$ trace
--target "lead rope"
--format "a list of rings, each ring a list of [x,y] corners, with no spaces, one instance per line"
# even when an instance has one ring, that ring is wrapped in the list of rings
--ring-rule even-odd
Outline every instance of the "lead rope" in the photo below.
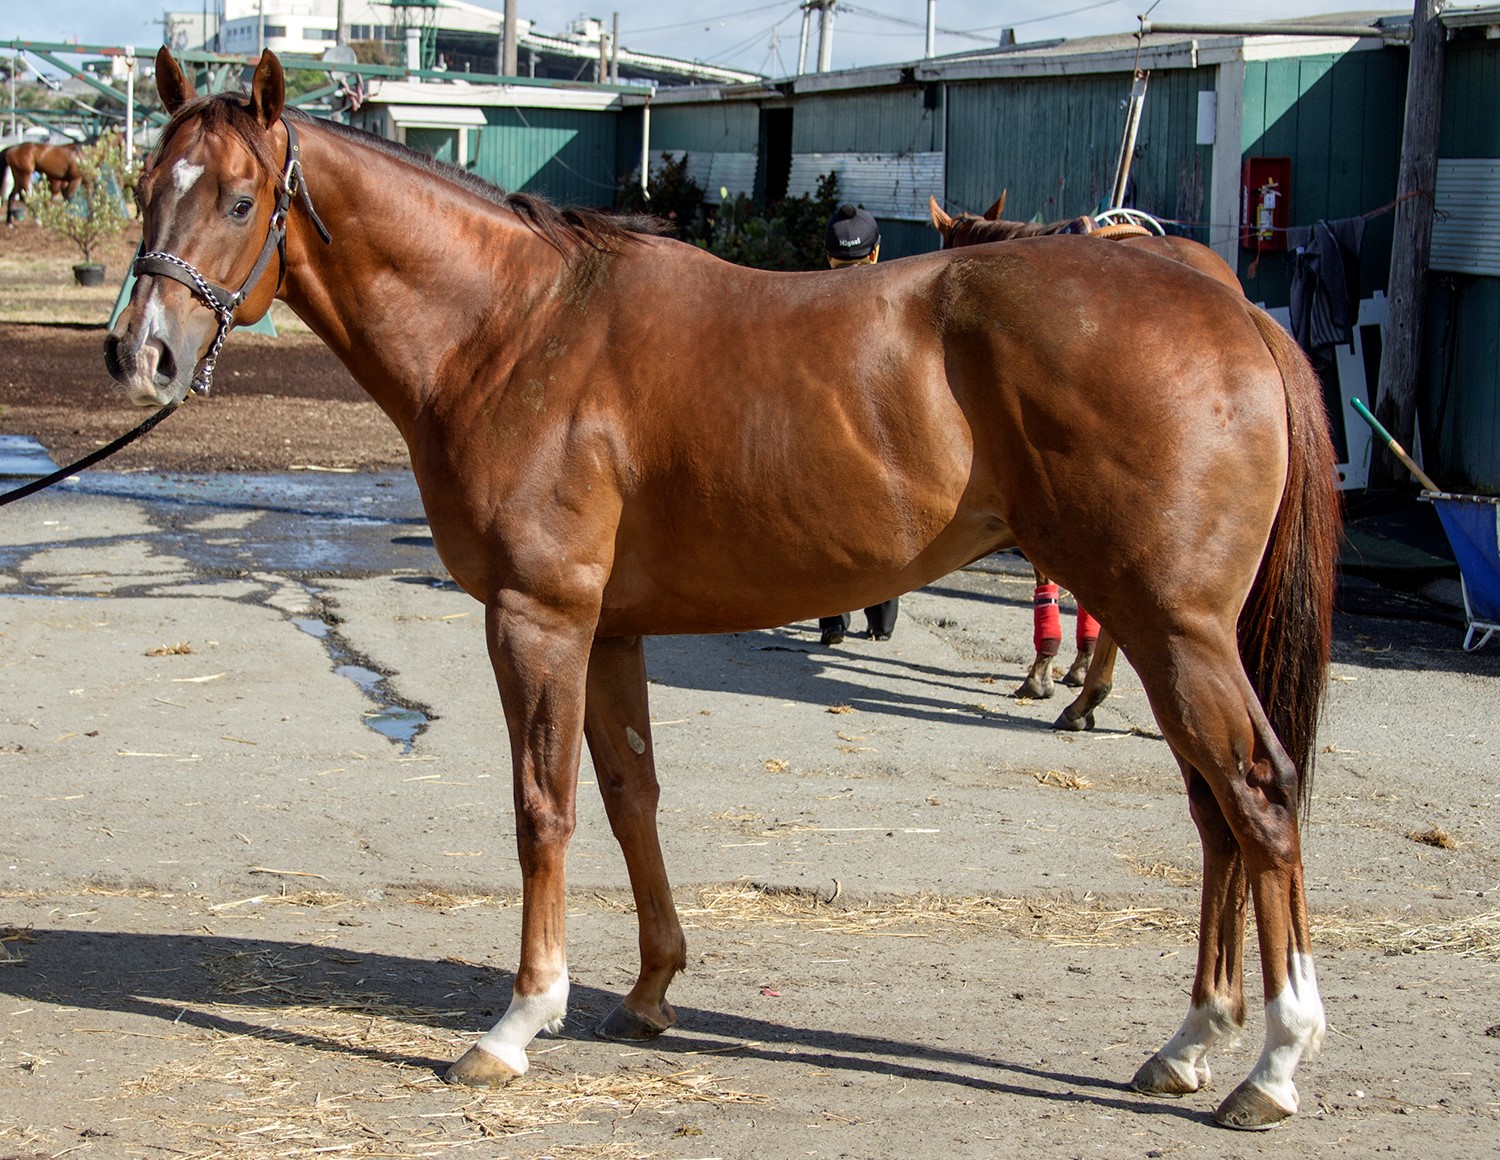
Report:
[[[118,451],[153,428],[181,405],[181,401],[167,404],[132,430],[68,466],[13,490],[0,495],[0,506],[3,506],[51,486],[87,468]]]

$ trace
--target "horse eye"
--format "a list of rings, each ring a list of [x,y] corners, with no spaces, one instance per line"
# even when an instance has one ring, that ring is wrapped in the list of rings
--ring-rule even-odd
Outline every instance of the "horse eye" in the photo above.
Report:
[[[231,211],[232,215],[242,219],[249,216],[254,207],[253,201],[248,198],[241,198],[236,202]]]

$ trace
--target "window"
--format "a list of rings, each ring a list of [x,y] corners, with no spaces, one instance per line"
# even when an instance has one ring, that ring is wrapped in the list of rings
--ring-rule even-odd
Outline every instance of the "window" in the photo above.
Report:
[[[265,24],[263,32],[266,39],[277,38],[284,38],[288,35],[286,26],[279,25]]]

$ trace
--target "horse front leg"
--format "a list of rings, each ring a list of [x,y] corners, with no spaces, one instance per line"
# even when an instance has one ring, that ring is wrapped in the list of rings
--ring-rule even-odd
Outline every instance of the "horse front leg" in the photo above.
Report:
[[[657,815],[660,792],[654,766],[644,651],[641,638],[596,640],[589,662],[585,732],[609,822],[624,855],[636,906],[641,966],[637,981],[625,998],[596,1028],[600,1037],[615,1040],[644,1040],[656,1037],[674,1023],[677,1015],[665,997],[671,979],[686,966],[686,943],[672,896],[659,841]]]
[[[1113,672],[1118,654],[1118,647],[1106,629],[1101,628],[1090,657],[1082,689],[1074,701],[1064,708],[1052,727],[1060,731],[1091,731],[1095,725],[1094,710],[1106,700],[1112,690]]]
[[[1059,588],[1034,568],[1033,616],[1035,657],[1023,682],[1012,695],[1024,699],[1047,699],[1054,695],[1053,663],[1059,651],[1061,642],[1061,626],[1059,606]]]
[[[526,1047],[538,1032],[560,1030],[569,992],[565,935],[566,849],[575,827],[576,786],[582,739],[587,660],[594,619],[574,616],[519,593],[506,593],[486,607],[487,640],[508,729],[512,760],[517,840],[523,892],[521,952],[510,1005],[502,1018],[446,1071],[447,1081],[479,1086],[498,1086],[527,1071]]]

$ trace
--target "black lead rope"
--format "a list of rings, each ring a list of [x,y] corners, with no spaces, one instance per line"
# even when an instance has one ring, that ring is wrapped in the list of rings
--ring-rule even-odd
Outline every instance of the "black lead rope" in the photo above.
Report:
[[[118,451],[153,428],[181,405],[179,401],[167,404],[132,430],[70,465],[6,493],[0,495],[0,507],[35,493],[61,481],[87,468]]]

